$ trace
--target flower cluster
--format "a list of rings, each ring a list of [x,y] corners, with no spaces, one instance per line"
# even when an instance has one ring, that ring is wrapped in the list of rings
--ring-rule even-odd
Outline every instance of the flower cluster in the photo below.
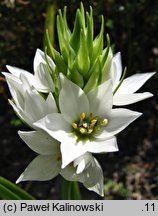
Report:
[[[140,93],[134,93],[155,73],[148,73],[136,74],[128,78],[124,78],[126,71],[122,74],[122,66],[120,53],[113,55],[109,41],[107,47],[103,50],[103,42],[104,22],[102,17],[101,30],[99,36],[93,39],[93,21],[92,8],[86,15],[86,22],[83,5],[77,10],[74,28],[72,33],[68,27],[66,17],[66,8],[63,15],[60,10],[57,20],[57,26],[60,49],[60,53],[55,50],[50,43],[48,35],[47,36],[49,47],[52,53],[52,58],[37,48],[34,60],[34,74],[18,68],[6,66],[10,73],[4,72],[13,100],[8,100],[17,114],[31,129],[31,131],[18,131],[19,135],[24,142],[38,155],[28,166],[18,179],[17,182],[31,180],[43,181],[52,179],[59,174],[69,181],[77,181],[82,183],[88,189],[94,191],[103,197],[103,174],[102,169],[98,162],[93,155],[98,153],[113,152],[118,151],[116,135],[124,129],[131,123],[139,117],[142,113],[123,108],[114,108],[114,106],[121,106],[131,104],[143,100],[152,96],[150,92]]]

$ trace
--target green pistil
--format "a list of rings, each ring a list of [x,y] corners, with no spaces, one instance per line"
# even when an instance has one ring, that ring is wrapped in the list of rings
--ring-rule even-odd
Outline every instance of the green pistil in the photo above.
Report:
[[[98,116],[94,117],[95,116],[91,113],[88,115],[84,114],[86,113],[81,113],[80,116],[79,120],[76,121],[72,123],[72,128],[73,132],[77,135],[78,139],[84,139],[91,138],[95,132],[97,132],[103,127],[107,126],[108,122],[108,119],[99,117]]]

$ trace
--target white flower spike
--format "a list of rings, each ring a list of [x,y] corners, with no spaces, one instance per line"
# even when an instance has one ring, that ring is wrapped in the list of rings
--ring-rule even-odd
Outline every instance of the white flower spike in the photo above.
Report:
[[[95,153],[107,152],[111,152],[118,151],[115,135],[121,131],[142,114],[137,112],[126,109],[112,109],[112,89],[111,80],[107,81],[98,87],[91,91],[86,95],[81,88],[67,79],[64,75],[60,74],[61,82],[62,87],[59,96],[59,105],[61,113],[48,114],[42,119],[33,124],[36,126],[44,130],[51,136],[60,142],[61,142],[62,168],[66,167],[70,163],[77,158],[83,155],[88,152]]]
[[[143,86],[143,84],[155,74],[155,72],[151,72],[149,73],[138,73],[133,75],[129,77],[124,79],[121,85],[118,89],[114,95],[113,100],[113,104],[117,106],[126,105],[127,105],[149,98],[153,96],[154,95],[148,92],[140,93],[134,93]],[[122,72],[121,54],[119,53],[118,53],[113,57],[112,62],[110,74],[112,78],[113,82],[113,91],[115,90],[119,83],[121,78]]]

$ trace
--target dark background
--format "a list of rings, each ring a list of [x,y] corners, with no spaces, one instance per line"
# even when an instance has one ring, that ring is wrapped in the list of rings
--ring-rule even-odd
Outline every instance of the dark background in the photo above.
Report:
[[[157,74],[141,88],[140,92],[148,91],[154,94],[154,97],[130,106],[127,108],[145,113],[139,119],[118,135],[118,143],[120,151],[116,153],[112,153],[96,156],[103,168],[105,179],[105,199],[158,199],[158,119],[158,77]],[[109,33],[114,51],[122,51],[123,66],[127,66],[128,70],[128,76],[138,72],[147,72],[158,71],[158,0],[135,0],[131,1],[123,0],[101,0],[99,1],[82,1],[87,11],[90,5],[94,8],[95,33],[99,33],[100,23],[100,15],[103,14],[105,18],[106,33]],[[9,0],[2,0],[0,3],[0,71],[6,71],[5,65],[7,64],[25,69],[32,72],[33,58],[37,47],[43,49],[43,34],[46,11],[48,4],[53,2],[56,6],[56,12],[66,4],[68,8],[68,20],[70,27],[72,27],[75,14],[75,10],[79,7],[79,1],[71,0],[64,1],[32,0],[17,0],[11,4]],[[30,150],[20,139],[17,134],[17,130],[24,128],[17,119],[7,100],[10,96],[6,83],[1,74],[0,79],[0,171],[0,175],[14,182],[29,163],[35,157],[35,153]],[[60,199],[61,178],[59,176],[51,181],[43,182],[29,182],[21,183],[20,186],[32,194],[38,199]],[[87,190],[80,185],[83,199],[101,199],[96,194]],[[58,47],[57,37],[55,40],[55,47]]]

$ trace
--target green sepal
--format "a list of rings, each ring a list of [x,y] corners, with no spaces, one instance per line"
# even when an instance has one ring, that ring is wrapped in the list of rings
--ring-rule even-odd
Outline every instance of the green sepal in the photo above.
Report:
[[[75,51],[76,54],[80,46],[80,30],[83,28],[82,23],[81,13],[79,9],[78,9],[76,13],[75,21],[73,31],[71,36],[70,43],[72,47]]]
[[[73,57],[70,53],[69,55],[68,64],[68,68],[67,75],[68,79],[69,79],[80,87],[82,88],[84,85],[84,83],[82,75],[78,72],[75,64],[74,63]]]
[[[91,59],[93,51],[93,44],[94,30],[93,15],[93,11],[91,7],[90,8],[90,16],[87,11],[87,14],[86,12],[87,24],[87,30],[86,34],[87,46],[90,59]]]
[[[6,179],[0,176],[0,198],[6,199],[21,200],[34,200],[35,198],[24,190],[19,187],[13,183]]]
[[[50,41],[48,32],[46,29],[46,34],[48,43],[48,47],[49,47],[54,61],[56,65],[58,73],[61,72],[66,75],[67,69],[67,67],[62,56],[61,57],[60,53],[55,50],[52,45]]]
[[[99,75],[100,77],[99,70],[99,64],[98,60],[99,62],[99,58],[93,68],[93,71],[91,75],[88,80],[88,81],[83,89],[85,93],[88,93],[91,89],[96,87],[98,85]]]
[[[90,66],[90,60],[88,54],[87,46],[86,37],[82,29],[81,28],[80,39],[80,46],[76,59],[76,65],[79,72],[84,76],[86,75],[89,70]]]
[[[105,57],[108,52],[107,58],[106,56],[106,61],[105,61],[103,66],[102,69],[102,82],[106,81],[106,80],[110,79],[110,70],[113,56],[112,49],[107,47],[103,52],[105,53]]]
[[[104,18],[102,15],[101,20],[102,20],[101,23],[101,29],[99,34],[96,38],[93,43],[93,52],[91,61],[94,62],[97,57],[97,56],[101,54],[103,50],[103,42],[104,28]]]

